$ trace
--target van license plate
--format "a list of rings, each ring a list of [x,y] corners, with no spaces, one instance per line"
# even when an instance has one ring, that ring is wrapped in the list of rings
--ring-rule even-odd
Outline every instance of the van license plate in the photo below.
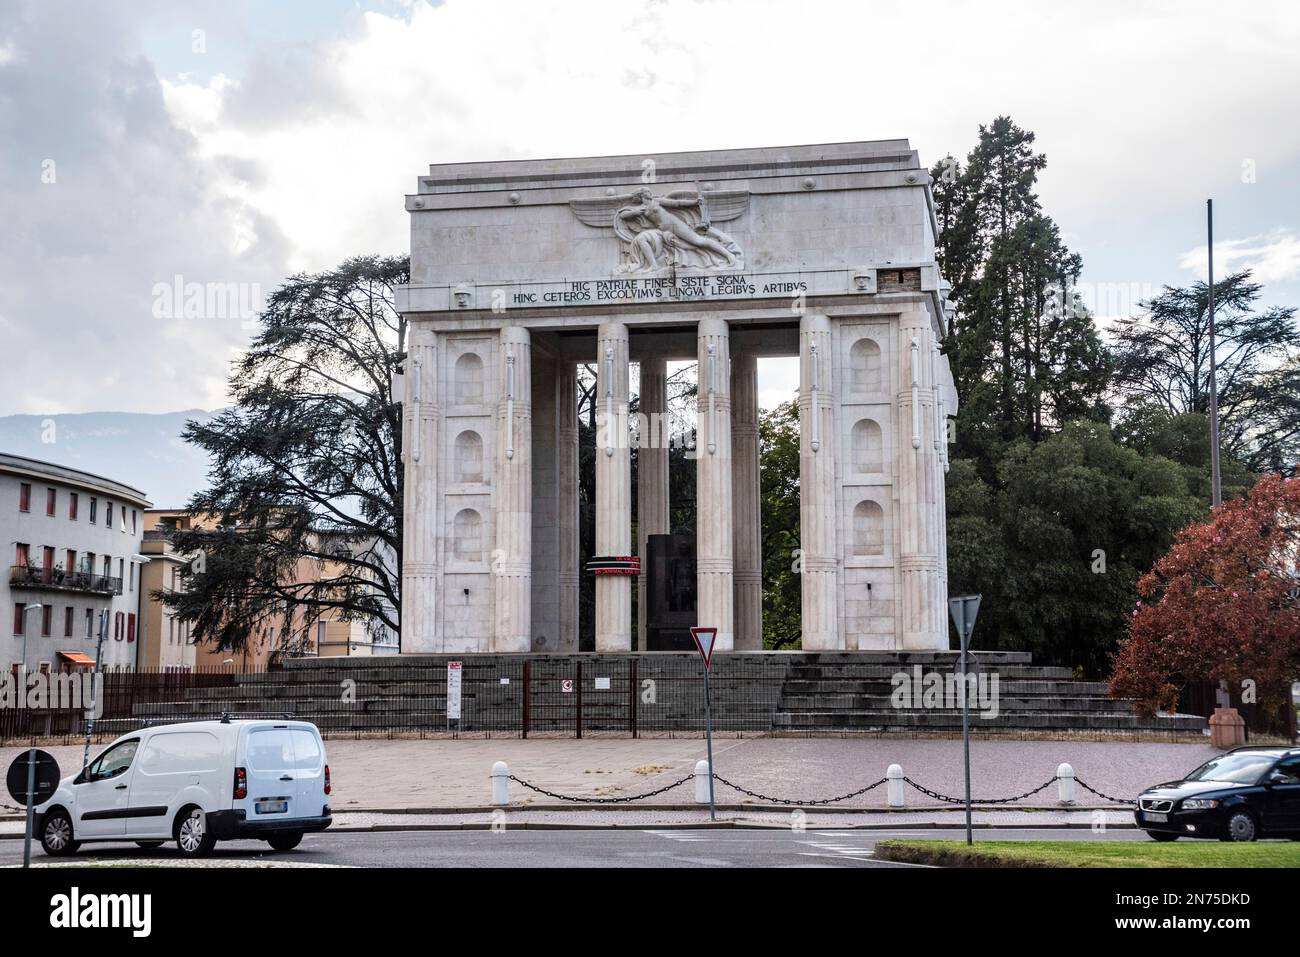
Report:
[[[287,800],[268,800],[255,802],[255,813],[260,814],[272,814],[287,813],[288,808],[288,804]]]
[[[1161,812],[1144,812],[1144,819],[1149,822],[1158,822],[1163,823],[1168,821],[1168,814]]]

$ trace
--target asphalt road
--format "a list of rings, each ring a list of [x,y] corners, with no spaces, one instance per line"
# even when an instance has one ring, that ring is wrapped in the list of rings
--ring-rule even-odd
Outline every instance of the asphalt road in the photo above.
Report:
[[[961,838],[961,829],[863,830],[810,829],[800,832],[783,829],[522,830],[497,831],[426,831],[309,834],[295,851],[273,854],[263,842],[241,841],[219,844],[213,856],[201,862],[180,861],[172,844],[149,852],[130,845],[102,844],[84,845],[74,860],[96,865],[179,864],[183,866],[252,866],[272,862],[282,865],[388,867],[912,867],[871,858],[874,842],[890,838]],[[976,830],[976,838],[1055,840],[1149,840],[1144,833],[1130,829],[1113,829],[1100,834],[1084,829]],[[21,864],[22,841],[4,840],[0,842],[0,865]],[[47,860],[37,846],[33,849],[34,860]]]

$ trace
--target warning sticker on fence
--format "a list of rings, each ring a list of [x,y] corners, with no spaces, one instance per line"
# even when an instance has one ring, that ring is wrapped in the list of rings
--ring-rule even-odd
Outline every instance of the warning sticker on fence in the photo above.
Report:
[[[572,693],[574,690],[574,679],[562,679],[561,684],[561,689],[563,693]]]

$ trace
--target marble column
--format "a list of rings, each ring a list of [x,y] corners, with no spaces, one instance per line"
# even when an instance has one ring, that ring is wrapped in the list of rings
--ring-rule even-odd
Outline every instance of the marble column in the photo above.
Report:
[[[441,584],[441,529],[442,513],[439,490],[438,452],[441,439],[442,415],[438,392],[439,336],[424,324],[414,323],[410,332],[409,356],[404,366],[404,488],[402,596],[400,650],[404,653],[428,653],[441,651],[438,624],[438,601]]]
[[[821,315],[805,315],[800,322],[800,543],[802,650],[809,651],[843,650],[844,642],[838,624],[839,569],[837,537],[837,504],[836,453],[838,441],[831,320]]]
[[[641,558],[642,571],[637,579],[638,601],[638,649],[646,650],[647,605],[646,574],[648,562],[647,536],[670,532],[669,471],[669,452],[667,442],[670,431],[667,420],[667,382],[666,361],[660,357],[640,360],[640,410],[642,417],[638,455],[637,555]]]
[[[627,326],[612,321],[599,327],[597,341],[596,527],[595,532],[595,550],[599,556],[626,556],[631,554],[631,508],[630,453],[627,425],[629,394],[629,344]],[[621,652],[631,650],[631,577],[623,575],[597,575],[595,582],[595,647],[598,652]]]
[[[527,652],[531,647],[532,520],[532,468],[531,351],[529,331],[519,326],[501,329],[498,359],[495,455],[495,547],[490,564],[494,578],[494,629],[492,651],[506,653]]]
[[[900,650],[940,650],[948,647],[946,603],[940,566],[943,528],[944,504],[941,495],[941,461],[935,438],[937,416],[934,401],[933,335],[929,313],[921,310],[901,313],[898,322],[898,378],[896,437],[899,506],[900,580],[898,635]]]
[[[572,653],[578,651],[579,625],[579,438],[576,395],[577,391],[576,366],[571,362],[561,361],[558,366],[556,393],[558,499],[559,589],[559,651]]]
[[[733,529],[735,644],[737,650],[762,650],[761,492],[759,458],[757,357],[748,353],[737,353],[731,360],[733,484]]]
[[[729,332],[725,319],[708,318],[700,321],[698,328],[698,419],[696,448],[697,484],[696,532],[697,540],[697,623],[703,626],[716,627],[715,649],[723,651],[734,649],[734,587],[732,487],[731,394]]]

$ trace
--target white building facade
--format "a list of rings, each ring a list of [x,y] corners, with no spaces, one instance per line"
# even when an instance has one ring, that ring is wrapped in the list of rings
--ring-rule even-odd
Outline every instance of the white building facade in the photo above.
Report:
[[[577,363],[597,370],[595,550],[600,557],[646,556],[646,536],[668,533],[668,449],[638,428],[638,516],[632,514],[628,404],[636,365],[641,414],[665,410],[666,363],[696,360],[700,399],[696,429],[695,618],[718,629],[718,650],[762,648],[757,361],[770,355],[799,357],[800,535],[791,563],[802,573],[803,650],[935,650],[948,648],[944,494],[948,418],[956,413],[956,393],[941,345],[948,306],[934,256],[936,225],[928,172],[904,140],[784,148],[432,166],[406,201],[412,224],[411,280],[396,304],[411,324],[405,375],[405,510],[401,646],[404,653],[574,651],[578,646],[578,434],[575,401]],[[642,621],[631,620],[636,575],[598,575],[595,581],[595,650],[613,652],[642,647],[648,601],[638,601]]]
[[[143,493],[124,484],[78,470],[13,455],[0,454],[0,535],[11,556],[0,584],[0,602],[7,618],[0,627],[0,660],[7,669],[25,663],[29,671],[91,667],[95,662],[101,612],[109,613],[101,667],[135,667],[139,633],[141,545],[144,509],[150,506]]]

